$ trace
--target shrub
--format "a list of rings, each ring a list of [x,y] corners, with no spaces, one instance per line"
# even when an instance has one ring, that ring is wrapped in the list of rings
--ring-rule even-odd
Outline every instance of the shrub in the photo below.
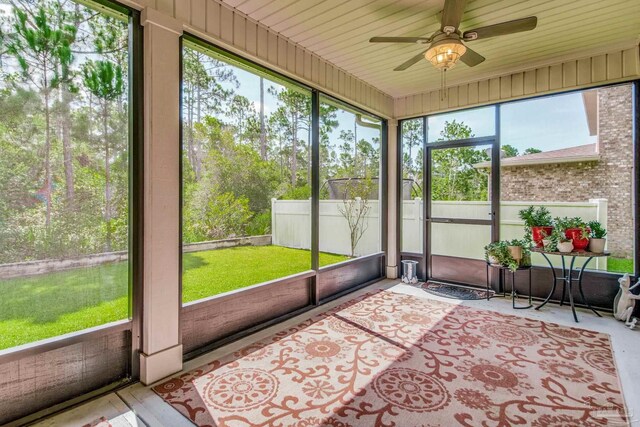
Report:
[[[219,193],[213,192],[206,194],[199,193],[191,206],[184,211],[185,221],[185,233],[182,239],[186,242],[195,242],[207,240],[218,240],[236,237],[244,234],[245,228],[251,218],[252,214],[249,208],[249,202],[245,197],[237,198],[231,193]]]
[[[266,211],[255,215],[247,225],[245,231],[246,235],[253,236],[265,235],[271,233],[271,211]]]

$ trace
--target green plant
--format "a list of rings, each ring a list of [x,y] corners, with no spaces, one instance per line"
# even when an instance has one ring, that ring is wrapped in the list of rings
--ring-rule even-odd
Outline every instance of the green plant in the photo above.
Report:
[[[519,211],[519,218],[524,221],[525,235],[525,240],[530,243],[532,242],[532,228],[534,227],[553,226],[553,220],[550,212],[546,207],[542,206],[537,208],[532,205],[527,208]],[[546,238],[546,233],[543,232]]]
[[[485,260],[490,263],[490,258],[495,258],[493,259],[499,260],[500,258],[500,253],[505,245],[503,245],[503,242],[492,242],[484,247],[485,253]]]
[[[603,228],[601,223],[598,221],[594,220],[589,222],[588,221],[587,225],[590,231],[590,236],[591,238],[600,239],[604,238],[607,234],[607,230]]]
[[[511,241],[507,241],[507,246],[518,246],[522,248],[522,257],[520,261],[519,267],[524,266],[531,266],[531,253],[530,249],[531,245],[531,241],[526,238],[521,240],[517,239],[512,239]]]
[[[564,229],[560,228],[556,223],[556,229],[555,227],[548,239],[551,243],[549,245],[545,245],[545,250],[553,251],[557,251],[558,249],[557,247],[558,243],[563,243],[572,240],[567,238],[564,232]]]
[[[550,211],[546,207],[542,206],[537,208],[533,206],[530,206],[527,208],[519,211],[519,215],[520,219],[524,221],[526,227],[530,229],[531,227],[544,226],[552,226],[553,222],[552,217]]]
[[[209,192],[199,192],[190,205],[185,207],[184,212],[185,229],[184,234],[184,241],[189,243],[201,241],[226,239],[245,235],[245,228],[253,216],[249,208],[249,201],[245,198],[235,198],[232,193],[218,193],[213,190]]]
[[[485,246],[485,258],[488,263],[490,257],[495,259],[501,266],[509,268],[509,270],[514,271],[523,266],[527,266],[531,265],[531,258],[529,244],[526,240],[521,240],[516,239],[509,241],[502,241],[490,243],[489,245]],[[523,256],[519,263],[514,259],[509,250],[509,246],[518,246],[522,248],[522,254]]]
[[[271,211],[266,211],[261,213],[257,214],[250,220],[245,229],[245,235],[252,236],[265,235],[271,232]]]
[[[563,235],[566,230],[571,229],[581,229],[581,239],[589,239],[590,233],[589,226],[585,223],[583,219],[579,217],[575,217],[571,218],[567,217],[559,218],[561,217],[555,217],[554,222],[555,228],[559,230]]]

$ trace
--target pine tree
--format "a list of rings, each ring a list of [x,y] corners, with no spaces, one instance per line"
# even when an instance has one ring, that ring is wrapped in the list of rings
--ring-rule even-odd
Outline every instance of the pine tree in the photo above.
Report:
[[[70,68],[73,61],[71,45],[75,40],[77,29],[73,24],[73,16],[63,9],[59,2],[52,2],[40,1],[33,9],[13,7],[13,32],[7,43],[7,52],[14,57],[19,65],[23,80],[34,85],[41,94],[45,119],[44,164],[44,189],[46,208],[45,224],[48,229],[51,222],[51,208],[53,185],[53,177],[51,159],[52,139],[52,126],[51,122],[53,91],[61,86],[61,82],[68,81]]]
[[[113,215],[111,202],[112,198],[111,179],[110,169],[111,163],[111,145],[109,131],[109,125],[110,111],[113,101],[118,99],[122,94],[124,90],[124,86],[122,69],[116,64],[107,60],[99,60],[95,61],[88,61],[85,65],[83,70],[84,84],[91,94],[100,100],[101,108],[102,142],[103,142],[105,179],[105,208],[106,236],[106,251],[111,251],[112,241],[112,227],[111,220]]]

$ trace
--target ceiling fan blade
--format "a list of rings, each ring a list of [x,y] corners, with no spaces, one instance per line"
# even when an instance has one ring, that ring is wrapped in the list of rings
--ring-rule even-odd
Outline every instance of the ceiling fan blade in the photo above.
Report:
[[[420,42],[424,43],[428,43],[430,39],[425,37],[372,37],[368,42],[375,43],[420,43]]]
[[[465,31],[463,34],[463,38],[467,41],[479,39],[484,39],[497,36],[511,34],[535,29],[537,25],[537,17],[534,16],[530,17],[519,19]]]
[[[408,60],[394,69],[394,71],[403,71],[415,64],[419,62],[420,60],[424,58],[424,54],[425,54],[427,50],[424,50],[424,51]]]
[[[486,60],[485,59],[482,55],[481,55],[471,49],[467,48],[465,54],[460,57],[460,60],[464,63],[470,67],[476,66]]]
[[[444,29],[444,27],[449,26],[453,27],[456,29],[459,27],[464,11],[466,0],[445,0],[441,24],[441,29]]]

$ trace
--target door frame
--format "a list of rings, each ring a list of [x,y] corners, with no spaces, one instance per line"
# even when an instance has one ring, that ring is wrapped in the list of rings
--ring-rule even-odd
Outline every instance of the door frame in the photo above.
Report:
[[[491,242],[497,242],[500,238],[500,154],[501,150],[500,137],[500,108],[497,104],[494,109],[495,125],[495,134],[491,136],[477,137],[456,140],[428,143],[428,116],[423,117],[423,174],[424,178],[423,193],[423,241],[422,268],[419,274],[427,280],[433,279],[432,273],[431,224],[436,223],[482,225],[490,225]],[[489,213],[490,218],[485,220],[481,219],[450,218],[444,217],[432,217],[431,212],[432,184],[431,180],[432,166],[432,151],[450,148],[460,148],[485,146],[491,144],[491,168],[490,172],[491,208]]]

